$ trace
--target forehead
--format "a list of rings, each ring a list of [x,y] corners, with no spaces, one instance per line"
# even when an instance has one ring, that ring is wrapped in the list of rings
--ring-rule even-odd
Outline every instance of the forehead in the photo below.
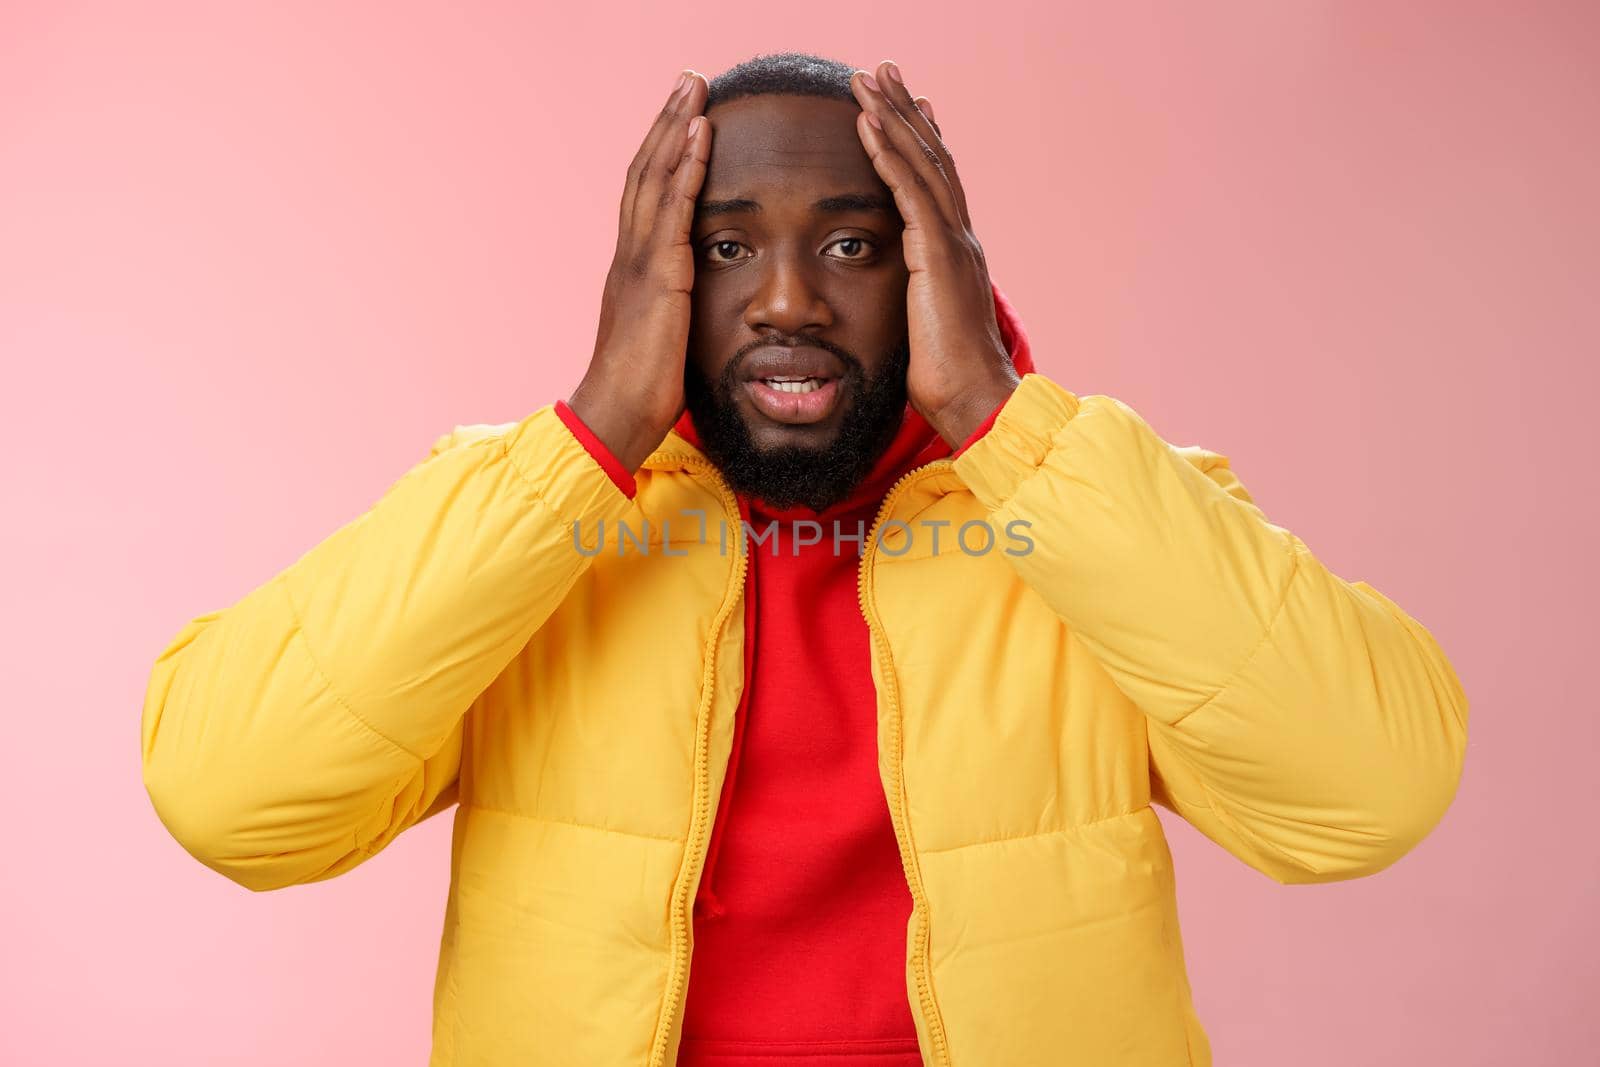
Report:
[[[776,94],[744,97],[718,104],[706,112],[713,129],[712,152],[701,198],[711,200],[745,196],[765,201],[759,194],[765,192],[769,197],[786,192],[797,195],[881,192],[886,191],[862,145],[854,123],[861,109],[851,101]]]

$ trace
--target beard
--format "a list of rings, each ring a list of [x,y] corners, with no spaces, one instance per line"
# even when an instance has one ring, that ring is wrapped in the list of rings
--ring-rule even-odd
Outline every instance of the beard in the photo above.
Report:
[[[903,339],[882,360],[870,378],[854,355],[830,343],[807,337],[805,344],[828,349],[847,367],[837,387],[854,399],[843,413],[835,439],[820,448],[790,445],[762,448],[756,445],[733,397],[740,386],[736,373],[740,358],[729,359],[715,383],[709,381],[691,359],[685,363],[685,398],[704,451],[736,493],[756,498],[772,509],[787,509],[802,503],[817,513],[845,499],[858,486],[892,442],[902,422],[907,402],[906,374],[909,366],[909,338]]]

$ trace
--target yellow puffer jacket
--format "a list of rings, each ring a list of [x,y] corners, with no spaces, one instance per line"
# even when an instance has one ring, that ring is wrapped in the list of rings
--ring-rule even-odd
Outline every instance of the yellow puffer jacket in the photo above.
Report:
[[[1352,878],[1388,866],[1431,830],[1454,795],[1463,758],[1468,701],[1446,657],[1426,629],[1370,586],[1337,578],[1294,535],[1264,518],[1221,455],[1166,443],[1126,404],[1029,374],[977,445],[906,474],[886,497],[860,567],[860,599],[874,650],[880,772],[914,905],[906,933],[906,986],[925,1063],[942,1067],[1170,1067],[1211,1062],[1185,975],[1169,852],[1151,802],[1170,807],[1247,864],[1284,883]],[[367,511],[228,609],[193,619],[157,660],[142,717],[144,781],[164,824],[195,858],[259,891],[332,877],[370,858],[409,825],[455,804],[452,877],[435,988],[433,1066],[667,1067],[675,1062],[693,944],[690,914],[724,774],[742,682],[744,556],[735,499],[704,455],[673,433],[639,473],[636,499],[625,497],[547,406],[511,425],[457,427]],[[979,527],[959,546],[952,532],[976,519],[1000,535],[987,553]],[[617,552],[616,522],[650,536]],[[936,551],[925,522],[949,521]]]

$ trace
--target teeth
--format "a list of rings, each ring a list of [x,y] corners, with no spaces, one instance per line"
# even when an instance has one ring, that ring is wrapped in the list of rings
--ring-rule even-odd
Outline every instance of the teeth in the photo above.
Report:
[[[776,378],[763,379],[764,384],[776,391],[799,394],[808,393],[820,388],[823,384],[821,380],[816,378],[794,379]]]

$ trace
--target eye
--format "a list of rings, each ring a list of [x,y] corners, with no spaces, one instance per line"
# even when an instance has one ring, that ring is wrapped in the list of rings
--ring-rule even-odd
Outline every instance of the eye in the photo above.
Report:
[[[839,248],[843,254],[830,257],[853,261],[869,258],[873,246],[871,241],[856,235],[839,239],[829,244],[827,248]]]
[[[707,258],[712,262],[719,263],[734,262],[743,257],[736,255],[737,251],[744,247],[741,242],[729,239],[724,239],[709,244],[704,250]]]

